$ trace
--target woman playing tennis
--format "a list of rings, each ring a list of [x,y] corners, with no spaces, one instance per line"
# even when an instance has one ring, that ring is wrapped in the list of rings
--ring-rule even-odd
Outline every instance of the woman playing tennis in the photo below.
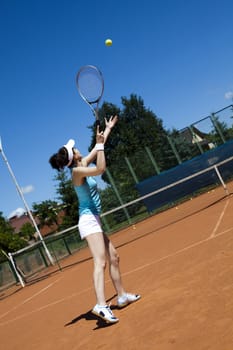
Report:
[[[105,171],[106,167],[104,149],[104,145],[112,129],[115,125],[118,119],[117,116],[105,120],[105,131],[101,133],[97,125],[96,138],[96,145],[86,157],[82,157],[79,151],[74,146],[75,144],[74,140],[69,140],[67,144],[60,148],[58,152],[51,157],[49,161],[52,167],[60,171],[66,166],[70,168],[72,172],[72,181],[79,200],[79,221],[78,225],[81,238],[86,239],[94,261],[94,271],[93,275],[96,298],[96,304],[92,310],[92,313],[100,317],[108,323],[115,323],[119,321],[114,315],[112,311],[106,302],[104,283],[104,273],[107,259],[109,263],[109,270],[113,285],[117,293],[117,306],[121,308],[139,299],[141,295],[135,294],[127,293],[122,284],[119,266],[119,257],[116,250],[106,234],[103,232],[100,221],[101,204],[96,182],[93,176],[101,175]],[[96,159],[96,165],[91,167],[88,166]]]

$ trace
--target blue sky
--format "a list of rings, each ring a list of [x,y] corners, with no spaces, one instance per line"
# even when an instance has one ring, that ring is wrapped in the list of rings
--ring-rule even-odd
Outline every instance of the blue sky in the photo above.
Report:
[[[143,1],[119,0],[85,1],[73,0],[0,0],[0,133],[4,152],[19,184],[25,190],[25,199],[29,206],[49,199],[56,200],[55,184],[54,179],[55,171],[51,169],[47,159],[70,138],[74,138],[80,151],[85,155],[90,141],[90,133],[87,127],[94,119],[88,107],[80,98],[75,87],[75,75],[81,66],[87,64],[97,65],[102,70],[105,80],[105,90],[103,100],[113,103],[121,108],[121,96],[129,97],[132,92],[142,97],[146,106],[162,119],[165,128],[170,129],[174,127],[180,129],[232,103],[225,94],[233,91],[233,23],[232,19],[233,7],[233,0],[147,0]],[[0,157],[0,210],[6,217],[23,204],[5,164]],[[103,45],[106,38],[112,38],[113,44],[110,48]]]

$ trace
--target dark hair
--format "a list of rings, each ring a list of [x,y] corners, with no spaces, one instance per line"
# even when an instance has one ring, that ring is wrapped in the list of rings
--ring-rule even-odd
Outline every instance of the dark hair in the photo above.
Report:
[[[65,147],[63,147],[59,149],[57,153],[54,154],[50,157],[49,162],[52,167],[53,168],[59,171],[63,170],[66,165],[67,165],[69,161],[68,157],[68,153]]]

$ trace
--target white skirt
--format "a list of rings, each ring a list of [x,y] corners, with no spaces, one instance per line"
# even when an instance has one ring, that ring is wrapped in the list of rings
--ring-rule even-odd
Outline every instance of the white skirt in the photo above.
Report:
[[[103,231],[101,225],[100,218],[98,215],[88,214],[84,214],[80,216],[78,226],[81,239],[83,239],[89,235],[95,233],[102,233]]]

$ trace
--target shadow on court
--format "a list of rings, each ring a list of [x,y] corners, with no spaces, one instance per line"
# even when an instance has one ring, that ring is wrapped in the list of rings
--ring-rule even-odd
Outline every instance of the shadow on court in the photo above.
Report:
[[[96,327],[92,329],[94,330],[97,330],[101,328],[105,328],[114,325],[114,323],[107,323],[103,320],[97,316],[92,313],[92,310],[90,310],[78,316],[73,319],[69,322],[64,325],[64,327],[70,326],[84,319],[87,321],[96,321]],[[107,303],[109,303],[112,299],[116,297],[116,294],[107,300]],[[117,306],[113,305],[111,305],[111,308],[112,310],[117,309]]]
[[[108,327],[114,325],[113,323],[107,323],[103,320],[94,315],[90,309],[89,311],[80,315],[73,319],[65,325],[65,327],[73,325],[78,322],[84,319],[87,321],[96,321],[96,327],[92,329],[94,330],[99,330],[97,329]]]

